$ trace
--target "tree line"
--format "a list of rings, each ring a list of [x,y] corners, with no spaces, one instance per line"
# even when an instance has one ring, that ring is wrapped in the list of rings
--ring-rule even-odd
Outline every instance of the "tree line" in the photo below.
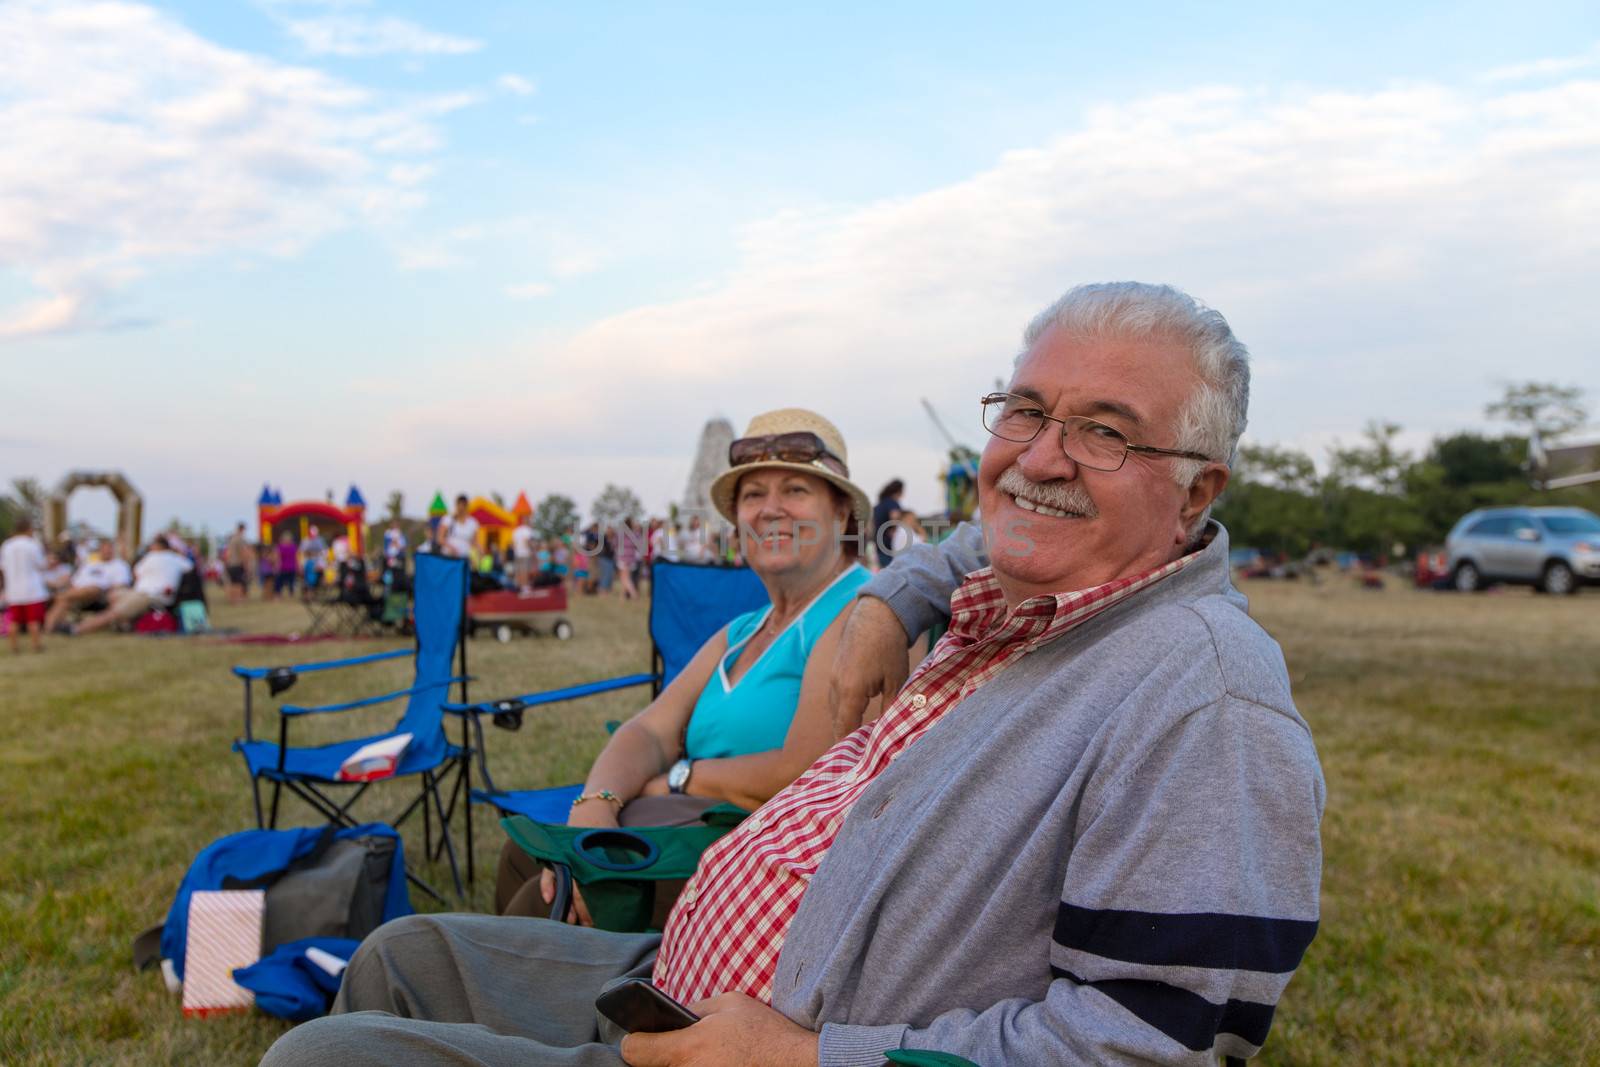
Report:
[[[1242,445],[1229,486],[1213,513],[1228,528],[1232,544],[1298,557],[1319,546],[1384,556],[1399,550],[1406,554],[1440,545],[1455,522],[1473,508],[1510,505],[1575,506],[1600,511],[1600,484],[1557,490],[1536,490],[1529,479],[1527,465],[1531,437],[1554,438],[1582,426],[1588,417],[1579,388],[1531,381],[1508,386],[1503,397],[1485,407],[1485,417],[1510,423],[1513,431],[1499,434],[1463,432],[1434,438],[1422,455],[1411,454],[1396,445],[1402,426],[1388,421],[1370,421],[1357,443],[1331,447],[1321,471],[1308,453],[1273,445]]]

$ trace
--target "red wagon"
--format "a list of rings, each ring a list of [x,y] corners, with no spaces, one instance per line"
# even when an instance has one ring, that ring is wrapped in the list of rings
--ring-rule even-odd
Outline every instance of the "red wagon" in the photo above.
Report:
[[[516,634],[550,633],[560,640],[568,640],[574,633],[573,627],[565,615],[569,604],[565,585],[552,585],[523,591],[509,590],[494,590],[470,595],[467,600],[467,626],[469,636],[476,636],[480,630],[490,631],[500,642],[508,642]]]

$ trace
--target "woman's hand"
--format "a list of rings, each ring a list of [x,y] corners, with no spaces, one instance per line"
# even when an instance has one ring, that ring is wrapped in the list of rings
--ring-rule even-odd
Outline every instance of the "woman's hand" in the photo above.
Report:
[[[549,916],[560,921],[571,921],[583,926],[593,927],[594,923],[578,886],[574,880],[571,895],[571,904],[567,917]],[[542,898],[547,906],[553,904],[556,890],[556,874],[552,868],[544,867],[540,875],[540,890]]]
[[[671,795],[667,774],[659,774],[647,781],[638,795],[654,797]]]

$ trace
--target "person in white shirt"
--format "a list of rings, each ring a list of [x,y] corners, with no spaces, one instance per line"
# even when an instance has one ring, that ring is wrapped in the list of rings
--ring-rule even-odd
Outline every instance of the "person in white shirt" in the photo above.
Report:
[[[384,564],[387,569],[403,569],[405,551],[407,547],[407,539],[400,527],[399,519],[392,520],[384,535],[383,542]]]
[[[180,579],[193,567],[188,559],[171,550],[165,536],[159,534],[153,541],[150,549],[133,569],[133,587],[111,591],[109,609],[84,619],[73,631],[78,634],[90,633],[123,621],[131,621],[154,607],[164,607],[172,604]]]
[[[652,562],[656,560],[665,560],[671,562],[678,562],[680,558],[680,538],[679,529],[675,520],[668,519],[660,521],[651,534],[650,539],[650,555]]]
[[[70,587],[55,597],[46,616],[44,630],[53,633],[73,610],[89,611],[102,609],[107,605],[111,591],[129,586],[132,582],[132,573],[125,561],[118,558],[117,543],[111,538],[91,547],[91,553],[73,575]]]
[[[49,594],[44,577],[48,567],[43,547],[32,535],[32,522],[25,514],[16,520],[12,536],[0,544],[0,572],[4,577],[4,591],[9,643],[13,653],[21,652],[20,639],[24,627],[29,632],[32,651],[43,652],[42,631]]]
[[[74,571],[75,553],[71,542],[64,542],[52,549],[46,549],[47,567],[44,578],[48,593],[53,598],[67,590],[70,586]]]
[[[682,538],[679,550],[683,562],[692,563],[706,563],[711,561],[711,550],[709,532],[703,524],[699,515],[692,515]]]
[[[534,545],[535,534],[530,525],[530,518],[526,517],[512,531],[512,549],[514,576],[518,590],[526,591],[530,588],[532,566],[535,554]]]
[[[468,511],[468,499],[464,494],[456,496],[454,513],[441,522],[440,531],[445,554],[475,561],[477,554],[476,542],[480,524]]]
[[[317,524],[309,524],[307,538],[299,545],[303,565],[304,584],[301,596],[308,596],[321,585],[326,567],[328,551],[328,546],[321,536]]]

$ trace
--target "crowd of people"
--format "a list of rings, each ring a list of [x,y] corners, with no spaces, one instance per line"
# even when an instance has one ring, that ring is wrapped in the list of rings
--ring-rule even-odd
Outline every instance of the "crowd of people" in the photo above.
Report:
[[[556,536],[541,535],[527,516],[507,536],[485,537],[464,493],[456,497],[452,511],[429,524],[415,545],[400,519],[388,520],[372,547],[372,560],[360,560],[363,571],[387,582],[389,576],[406,573],[415,552],[433,552],[469,560],[477,582],[524,590],[565,583],[572,595],[605,595],[634,600],[648,590],[651,565],[658,560],[704,564],[741,565],[746,561],[732,525],[698,515],[625,519],[572,527]],[[358,558],[343,530],[328,538],[316,523],[308,523],[298,538],[293,528],[283,528],[272,542],[255,542],[241,521],[222,543],[213,560],[196,560],[205,575],[224,585],[229,602],[244,600],[256,589],[263,599],[310,595],[342,578]],[[860,554],[864,562],[886,567],[895,551],[928,538],[917,514],[901,505],[904,483],[897,478],[882,489],[868,520]]]
[[[130,625],[152,610],[172,608],[178,599],[186,576],[197,568],[195,550],[174,531],[157,535],[130,568],[114,538],[73,541],[65,537],[47,548],[35,532],[31,517],[21,516],[0,549],[0,602],[5,603],[5,619],[11,651],[19,653],[24,632],[34,652],[44,651],[43,634],[87,634],[113,626]]]
[[[524,590],[564,583],[572,595],[604,595],[633,600],[646,592],[654,561],[741,565],[746,561],[732,525],[699,515],[625,519],[573,527],[556,536],[541,536],[527,516],[506,537],[484,538],[463,493],[450,513],[430,524],[414,546],[398,518],[385,524],[371,560],[360,559],[343,529],[327,537],[317,523],[277,531],[276,540],[255,541],[245,523],[239,522],[209,557],[172,527],[151,541],[140,561],[150,558],[143,581],[112,538],[90,538],[44,546],[30,520],[20,524],[7,542],[0,578],[0,602],[13,647],[28,633],[33,648],[41,650],[43,633],[86,633],[128,623],[152,608],[171,608],[178,578],[189,569],[223,587],[229,602],[243,601],[255,590],[263,600],[310,595],[348,577],[352,563],[388,584],[394,575],[405,575],[414,552],[435,552],[470,560],[478,582]],[[867,565],[887,566],[896,551],[928,539],[919,517],[900,503],[905,484],[897,478],[882,489],[868,519],[860,556]]]

